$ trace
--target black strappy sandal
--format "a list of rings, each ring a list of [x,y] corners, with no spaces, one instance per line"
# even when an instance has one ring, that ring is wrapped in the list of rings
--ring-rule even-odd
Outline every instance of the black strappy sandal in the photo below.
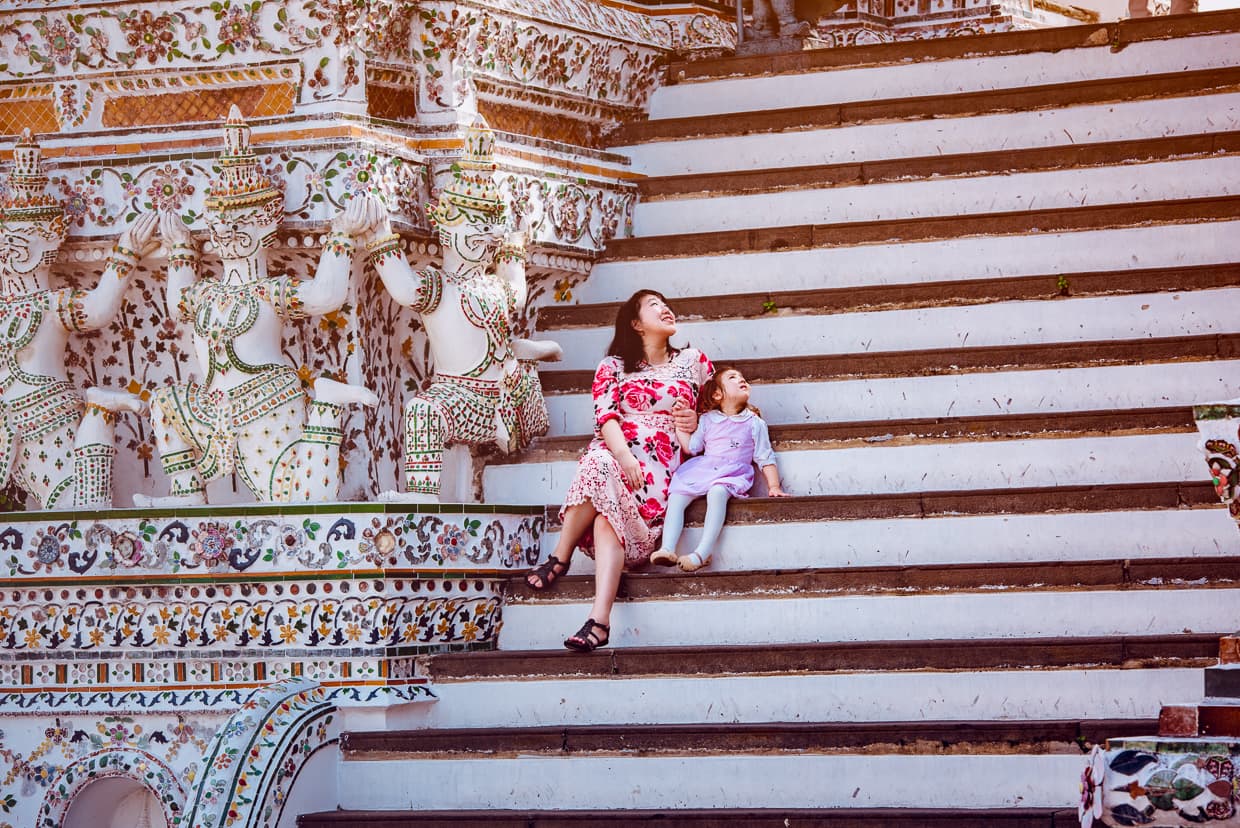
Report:
[[[527,585],[536,590],[546,589],[555,583],[557,579],[567,573],[570,564],[564,562],[553,555],[541,564],[527,572],[525,577]],[[540,580],[536,585],[531,579],[536,577]]]
[[[589,618],[578,632],[564,641],[564,647],[580,652],[589,652],[608,644],[610,627],[596,622],[593,618]],[[594,630],[601,630],[604,635],[600,638]]]

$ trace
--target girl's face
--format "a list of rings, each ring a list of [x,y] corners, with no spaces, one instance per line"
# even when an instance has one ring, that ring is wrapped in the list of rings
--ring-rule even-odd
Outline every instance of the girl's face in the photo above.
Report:
[[[722,395],[720,402],[726,405],[730,404],[740,406],[747,405],[750,395],[750,387],[747,381],[739,371],[734,369],[728,369],[718,380],[718,386]]]
[[[676,318],[674,313],[660,297],[653,295],[646,295],[640,300],[637,318],[633,324],[634,329],[644,338],[649,337],[668,339],[676,333]]]

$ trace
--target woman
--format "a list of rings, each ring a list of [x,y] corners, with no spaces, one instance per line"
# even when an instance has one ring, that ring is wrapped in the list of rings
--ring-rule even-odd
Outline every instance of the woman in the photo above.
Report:
[[[713,372],[710,361],[698,349],[675,349],[668,342],[676,332],[676,319],[661,293],[643,289],[628,299],[618,311],[612,343],[596,372],[592,387],[595,411],[595,436],[580,462],[560,513],[562,527],[558,542],[549,559],[528,573],[527,581],[534,590],[548,587],[567,571],[575,548],[579,546],[596,561],[595,592],[591,615],[579,631],[564,641],[567,648],[587,652],[609,643],[610,614],[623,568],[644,566],[659,543],[671,475],[682,459],[676,431],[690,433],[697,427],[696,404],[699,387]]]

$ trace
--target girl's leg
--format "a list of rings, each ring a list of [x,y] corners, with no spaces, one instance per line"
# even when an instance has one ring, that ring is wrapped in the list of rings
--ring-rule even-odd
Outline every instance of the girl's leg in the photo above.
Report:
[[[558,541],[547,562],[527,573],[526,578],[528,584],[535,589],[542,589],[549,586],[561,575],[567,573],[577,542],[594,521],[598,513],[590,500],[566,508]],[[560,563],[547,566],[553,559]]]
[[[702,534],[695,550],[687,558],[690,565],[686,566],[682,562],[682,569],[692,570],[707,565],[713,554],[713,549],[725,521],[728,501],[731,495],[728,489],[720,484],[711,487],[706,496],[707,505]]]
[[[676,548],[683,530],[685,511],[693,499],[690,495],[678,494],[671,494],[668,502],[660,547],[651,557],[651,563],[656,565],[673,566],[677,563]]]

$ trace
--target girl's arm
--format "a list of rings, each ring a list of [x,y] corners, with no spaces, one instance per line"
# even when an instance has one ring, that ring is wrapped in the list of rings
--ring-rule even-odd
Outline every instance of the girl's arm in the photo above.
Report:
[[[755,416],[751,421],[753,425],[755,450],[754,451],[754,462],[760,467],[768,487],[770,497],[781,497],[790,496],[782,489],[773,449],[770,442],[768,429],[764,421],[760,418]]]
[[[782,489],[778,470],[776,465],[773,463],[768,465],[763,466],[761,470],[768,486],[768,496],[773,497],[788,497],[790,494]]]
[[[690,432],[677,429],[677,438],[681,448],[686,453],[692,455],[700,454],[704,448],[704,440],[706,427],[708,419],[708,414],[700,416],[697,428]]]

